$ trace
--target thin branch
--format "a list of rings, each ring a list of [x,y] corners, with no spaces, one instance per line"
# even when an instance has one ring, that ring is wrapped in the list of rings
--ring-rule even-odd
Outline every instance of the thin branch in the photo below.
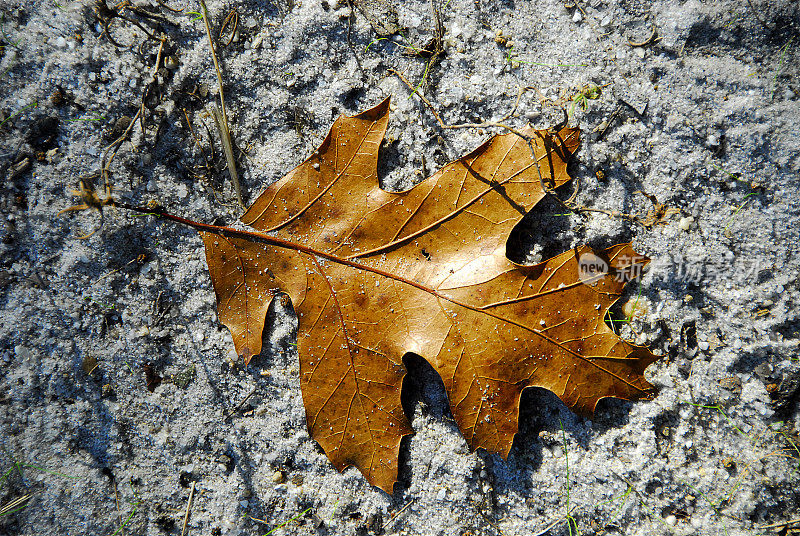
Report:
[[[254,394],[257,392],[257,387],[254,387],[237,405],[236,407],[229,412],[227,416],[231,417],[237,413],[252,396]]]
[[[536,89],[531,86],[520,87],[515,103],[511,110],[498,121],[485,121],[481,123],[466,123],[451,125],[446,124],[442,119],[431,102],[422,94],[416,91],[403,74],[393,69],[388,70],[394,74],[415,94],[423,101],[442,129],[451,130],[455,129],[496,127],[504,129],[518,136],[526,141],[530,148],[539,178],[542,191],[553,199],[565,209],[577,214],[588,212],[600,213],[615,218],[621,218],[650,227],[647,219],[635,214],[623,213],[619,211],[578,206],[574,203],[578,193],[579,182],[576,180],[576,188],[568,199],[564,200],[558,195],[553,186],[546,184],[539,165],[539,160],[535,154],[534,148],[536,136],[542,139],[546,153],[551,142],[568,123],[568,113],[562,108],[564,119],[561,123],[547,130],[543,135],[541,131],[536,131],[534,136],[529,135],[505,123],[516,111],[522,96],[525,92]]]
[[[481,123],[468,123],[452,125],[445,124],[435,108],[425,96],[419,92],[415,92],[414,88],[403,74],[393,69],[389,69],[389,72],[393,73],[417,95],[427,106],[442,129],[486,128],[491,127],[497,127],[505,129],[528,141],[532,140],[532,137],[504,123],[504,121],[511,117],[515,113],[522,95],[527,91],[535,88],[529,86],[520,88],[515,105],[509,113],[504,116],[498,121],[485,121]]]
[[[237,201],[241,208],[244,208],[242,192],[232,148],[231,137],[224,98],[223,87],[223,82],[221,72],[215,51],[209,21],[207,8],[204,0],[200,0],[200,4],[202,8],[204,21],[212,57],[218,79],[221,114],[221,118],[218,117],[219,112],[212,110],[220,135],[225,152],[227,165],[235,191],[237,197]]]
[[[632,47],[643,47],[651,44],[655,42],[659,39],[657,36],[657,31],[654,25],[652,29],[651,34],[644,40],[639,42],[635,42],[629,39],[628,40],[628,44]]]
[[[185,536],[187,529],[188,522],[195,489],[195,482],[192,482],[192,484],[186,508],[183,524],[181,532],[181,536]]]
[[[800,524],[800,518],[792,520],[774,523],[773,524],[763,525],[760,526],[761,529],[781,529],[785,527],[789,527],[791,525]]]

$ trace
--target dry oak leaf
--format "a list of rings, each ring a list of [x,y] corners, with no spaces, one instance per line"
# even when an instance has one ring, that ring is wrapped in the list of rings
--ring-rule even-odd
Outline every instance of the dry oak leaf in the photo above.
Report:
[[[286,176],[266,189],[241,218],[269,241],[229,234],[202,232],[221,322],[230,329],[237,351],[247,362],[260,352],[266,310],[279,289],[290,296],[299,321],[298,342],[302,393],[310,436],[319,443],[338,470],[355,465],[371,483],[391,494],[397,478],[399,444],[412,430],[399,398],[406,371],[402,359],[409,352],[425,357],[443,378],[453,415],[471,450],[480,447],[507,457],[517,430],[521,392],[528,387],[543,387],[557,394],[569,407],[582,414],[591,414],[601,397],[638,398],[652,390],[642,371],[657,358],[646,349],[619,339],[603,320],[610,306],[619,298],[628,274],[648,262],[626,243],[595,253],[585,245],[533,266],[519,266],[506,258],[506,240],[513,227],[543,196],[541,181],[557,186],[570,180],[565,166],[578,145],[579,130],[566,127],[557,132],[525,130],[532,143],[513,133],[497,135],[408,191],[393,194],[380,189],[377,177],[378,150],[388,125],[389,99],[355,117],[339,117],[316,152]],[[608,265],[606,273],[584,282],[577,269],[581,255],[595,255]]]

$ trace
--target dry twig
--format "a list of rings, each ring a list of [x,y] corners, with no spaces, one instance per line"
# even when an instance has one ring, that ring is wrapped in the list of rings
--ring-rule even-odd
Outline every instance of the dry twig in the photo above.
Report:
[[[195,482],[193,482],[191,487],[186,509],[183,523],[181,532],[181,536],[185,536],[187,529],[188,522],[195,489]]]
[[[539,176],[541,189],[566,210],[576,213],[592,212],[604,214],[610,217],[626,219],[649,228],[656,223],[663,223],[663,218],[653,219],[651,212],[643,216],[636,214],[629,214],[614,210],[599,209],[576,205],[575,201],[581,184],[576,178],[576,187],[568,199],[564,200],[558,195],[553,186],[545,183],[539,164],[540,159],[536,157],[534,150],[535,137],[541,138],[545,148],[545,153],[549,154],[548,146],[553,145],[553,138],[558,136],[560,131],[568,122],[568,115],[565,109],[561,108],[564,114],[563,121],[545,132],[537,131],[533,137],[505,123],[516,112],[523,94],[528,91],[535,89],[531,85],[519,88],[518,94],[514,105],[510,111],[497,121],[486,121],[479,123],[467,123],[452,125],[446,124],[426,96],[416,91],[403,74],[395,70],[390,69],[407,87],[423,101],[442,129],[486,128],[491,127],[501,128],[513,133],[523,139],[528,143]],[[654,201],[657,213],[659,207]]]
[[[219,131],[226,157],[227,165],[240,207],[244,208],[242,192],[232,148],[231,137],[224,98],[222,77],[213,43],[207,8],[204,0],[200,0],[200,4],[202,8],[203,17],[212,57],[218,79],[220,103],[221,112],[214,108],[212,110],[216,125]]]

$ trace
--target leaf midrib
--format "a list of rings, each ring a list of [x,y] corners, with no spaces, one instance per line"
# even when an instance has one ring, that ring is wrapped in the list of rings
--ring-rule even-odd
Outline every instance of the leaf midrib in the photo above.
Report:
[[[463,302],[417,282],[381,269],[361,264],[351,260],[307,246],[256,231],[250,231],[202,223],[168,213],[163,210],[154,210],[119,203],[119,206],[136,212],[157,216],[192,227],[198,230],[228,236],[236,237],[304,253],[329,260],[329,261],[356,269],[370,272],[408,285],[458,306],[480,314],[484,314],[498,320],[518,327],[534,334],[543,340],[563,350],[576,358],[589,364],[600,371],[616,379],[637,391],[643,393],[647,391],[558,342],[540,331],[505,317]]]

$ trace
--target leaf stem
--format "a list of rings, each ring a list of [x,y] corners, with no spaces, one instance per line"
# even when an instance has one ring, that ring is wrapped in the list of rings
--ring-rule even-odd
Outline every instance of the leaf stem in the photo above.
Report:
[[[309,507],[298,514],[287,521],[279,525],[268,532],[263,536],[268,536],[276,531],[281,528],[296,520],[306,513],[306,512],[310,511],[313,507]]]
[[[733,221],[735,217],[744,207],[748,203],[751,196],[757,195],[757,192],[750,192],[744,196],[743,201],[740,205],[728,219],[724,228],[723,231],[726,235],[729,233],[729,228]]]
[[[513,325],[530,332],[549,343],[559,347],[576,358],[585,362],[639,392],[645,395],[648,391],[560,343],[542,331],[476,306],[460,301],[434,289],[402,276],[392,273],[307,246],[259,232],[236,229],[231,227],[211,225],[195,221],[168,213],[162,207],[144,208],[115,201],[114,206],[142,214],[146,214],[165,219],[188,226],[200,231],[227,236],[236,237],[304,253],[310,256],[322,258],[338,264],[369,272],[403,283],[460,307],[492,317],[502,322]]]
[[[1,126],[8,121],[19,115],[26,110],[31,108],[35,108],[38,106],[38,102],[34,102],[29,104],[25,106],[19,110],[1,121],[0,122],[0,126]]]
[[[771,91],[770,98],[773,98],[776,90],[778,78],[783,68],[783,65],[785,61],[785,56],[788,49],[791,45],[794,39],[793,35],[786,44],[782,48],[781,53],[779,58],[778,67],[773,78]]]

